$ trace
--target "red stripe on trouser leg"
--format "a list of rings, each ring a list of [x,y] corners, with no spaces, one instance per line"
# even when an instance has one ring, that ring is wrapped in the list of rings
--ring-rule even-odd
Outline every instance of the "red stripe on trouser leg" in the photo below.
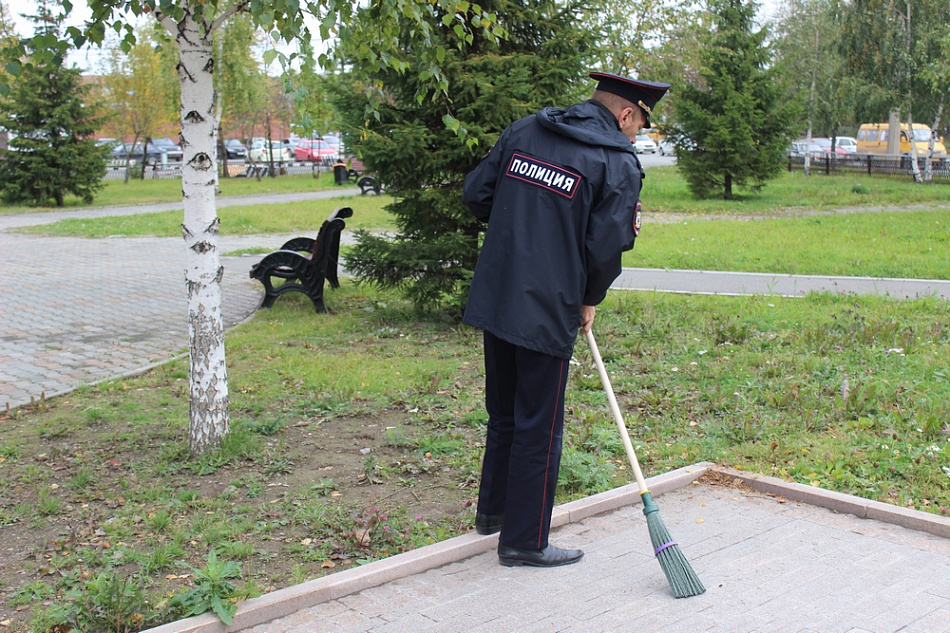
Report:
[[[505,515],[501,539],[504,544],[525,549],[541,549],[546,546],[561,454],[563,419],[563,398],[568,370],[567,361],[511,344],[485,332],[486,402],[489,418],[478,505],[479,513]]]
[[[553,444],[555,436],[555,431],[558,425],[559,411],[563,414],[563,405],[561,401],[563,393],[564,363],[562,360],[556,398],[555,409],[551,418],[551,425],[548,448],[548,460],[545,469],[545,477],[544,496],[542,500],[542,507],[547,507],[549,501],[547,497],[549,488],[549,480],[551,473],[551,460]],[[537,549],[541,549],[547,545],[546,540],[546,536],[549,532],[550,524],[550,518],[545,522],[542,514],[542,523],[539,527],[538,538],[538,545]],[[555,469],[555,485],[557,476],[559,469],[559,462],[560,450],[558,450],[558,463]],[[563,423],[563,418],[561,414],[561,423]]]

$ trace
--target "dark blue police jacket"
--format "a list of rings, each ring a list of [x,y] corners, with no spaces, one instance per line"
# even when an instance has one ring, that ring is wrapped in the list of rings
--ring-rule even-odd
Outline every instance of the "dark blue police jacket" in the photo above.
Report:
[[[507,127],[490,152],[465,179],[463,199],[476,217],[488,224],[462,321],[514,344],[559,358],[570,359],[581,320],[582,305],[599,305],[621,270],[621,253],[633,247],[639,223],[637,204],[644,174],[628,137],[620,131],[616,118],[602,103],[591,100],[566,109],[546,108]]]

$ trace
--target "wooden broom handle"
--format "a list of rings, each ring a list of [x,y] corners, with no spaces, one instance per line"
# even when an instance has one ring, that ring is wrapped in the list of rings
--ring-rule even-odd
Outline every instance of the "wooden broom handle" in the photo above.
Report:
[[[642,496],[649,491],[646,485],[639,463],[632,445],[618,404],[592,331],[588,331],[586,335],[588,344],[597,368],[619,431],[630,463]]]

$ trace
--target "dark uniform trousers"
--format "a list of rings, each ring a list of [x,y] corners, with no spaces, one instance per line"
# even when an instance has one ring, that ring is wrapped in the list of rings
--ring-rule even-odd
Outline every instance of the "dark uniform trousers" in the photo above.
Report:
[[[564,413],[564,397],[569,361],[515,345],[484,331],[484,351],[486,375],[486,406],[489,416],[486,444],[478,502],[478,512],[491,515],[504,514],[504,523],[499,542],[512,547],[538,550],[547,547],[561,454]]]

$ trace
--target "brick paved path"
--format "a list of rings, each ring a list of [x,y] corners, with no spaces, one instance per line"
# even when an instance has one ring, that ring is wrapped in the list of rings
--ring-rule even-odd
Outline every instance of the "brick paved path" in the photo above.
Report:
[[[6,229],[50,223],[63,218],[90,218],[181,209],[181,203],[160,204],[0,216],[0,408],[15,407],[72,390],[78,386],[141,371],[188,351],[187,298],[184,283],[184,241],[180,238],[124,238],[86,239],[18,234]],[[222,310],[226,328],[241,322],[255,311],[262,297],[261,285],[247,276],[254,258],[221,258],[226,273],[222,283]],[[315,192],[219,198],[218,207],[295,201],[352,195],[358,188]],[[221,252],[253,246],[277,247],[284,236],[221,237]]]
[[[82,385],[139,371],[188,351],[187,299],[184,281],[184,248],[181,238],[86,239],[0,234],[0,324],[0,407],[17,406],[44,395],[50,397]],[[260,301],[259,284],[248,278],[249,260],[242,258],[222,258],[226,273],[222,285],[224,326],[232,327],[254,312]]]
[[[657,500],[665,521],[708,590],[701,596],[678,600],[671,597],[668,584],[650,550],[649,537],[640,506],[631,506],[559,528],[553,535],[559,545],[584,548],[586,558],[576,565],[548,570],[500,567],[493,551],[346,596],[246,630],[250,633],[632,633],[702,633],[950,633],[950,540],[878,522],[866,521],[805,504],[781,503],[765,496],[706,486],[694,486],[663,495]]]
[[[432,546],[282,590],[245,603],[231,629],[254,633],[499,633],[697,633],[950,633],[950,519],[707,464],[698,464],[648,479],[667,527],[707,590],[703,595],[676,600],[654,556],[635,486],[620,488],[557,507],[552,541],[561,546],[584,548],[585,558],[576,565],[552,569],[500,567],[494,550],[497,538],[467,534]],[[158,627],[152,633],[215,633],[221,625],[208,615]]]

